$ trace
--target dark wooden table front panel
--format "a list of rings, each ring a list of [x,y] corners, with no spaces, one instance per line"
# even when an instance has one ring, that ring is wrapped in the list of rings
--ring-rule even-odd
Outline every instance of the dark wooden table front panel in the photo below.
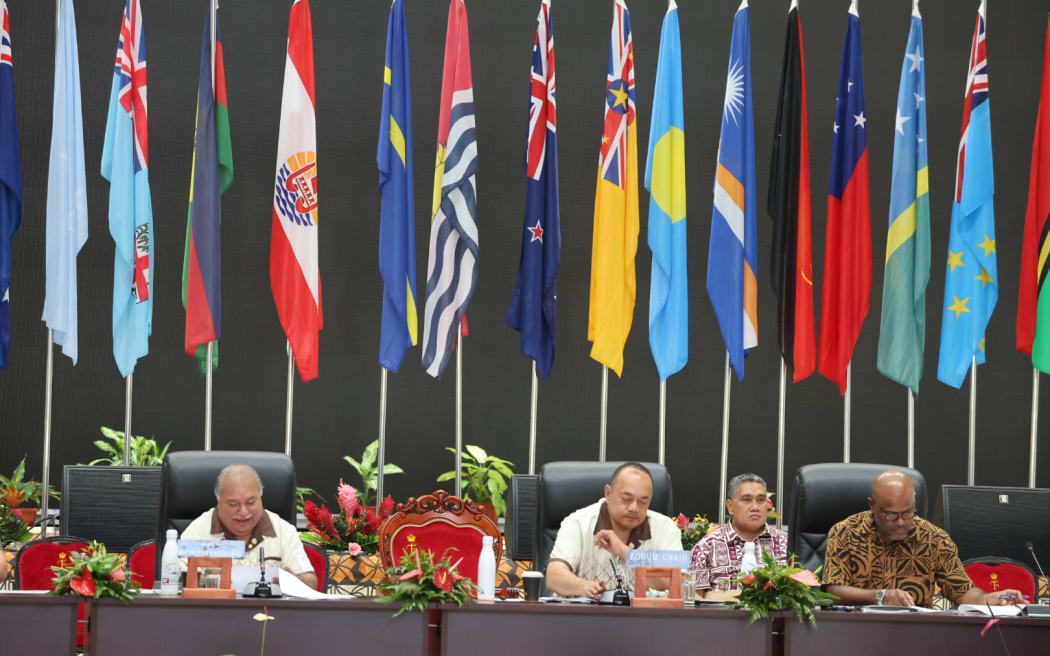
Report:
[[[0,593],[0,654],[24,655],[35,654],[46,654],[71,655],[75,651],[78,599],[71,597],[58,597],[34,594]]]

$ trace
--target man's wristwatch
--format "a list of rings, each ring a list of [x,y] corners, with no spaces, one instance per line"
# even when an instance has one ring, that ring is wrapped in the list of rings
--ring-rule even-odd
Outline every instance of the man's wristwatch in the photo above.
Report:
[[[876,591],[875,596],[876,604],[880,606],[884,604],[884,600],[887,590],[885,589],[881,589]]]

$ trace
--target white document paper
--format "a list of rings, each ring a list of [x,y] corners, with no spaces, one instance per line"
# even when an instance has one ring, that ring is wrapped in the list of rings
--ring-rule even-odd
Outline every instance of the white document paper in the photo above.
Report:
[[[233,566],[231,570],[231,586],[237,593],[243,593],[249,583],[259,582],[260,578],[260,568],[256,566]],[[270,566],[265,567],[265,580],[269,583],[273,583],[277,577],[279,571],[277,567]]]
[[[282,571],[279,583],[283,596],[305,599],[341,599],[352,598],[354,595],[345,595],[327,594],[319,591],[307,585],[295,575],[287,571]]]
[[[958,609],[960,613],[978,613],[986,616],[1005,617],[1011,617],[1019,615],[1022,609],[1021,607],[1012,605],[1006,606],[992,606],[973,604],[961,604]],[[989,613],[990,608],[991,616]]]

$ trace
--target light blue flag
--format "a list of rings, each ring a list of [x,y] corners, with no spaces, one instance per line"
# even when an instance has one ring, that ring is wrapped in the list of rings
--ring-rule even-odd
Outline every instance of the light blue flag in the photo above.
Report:
[[[940,381],[957,388],[961,387],[975,355],[978,365],[985,361],[985,329],[997,302],[998,286],[993,199],[994,187],[984,15],[982,6],[977,18],[972,45],[956,174],[956,188],[952,211],[947,264],[938,375]]]
[[[681,47],[677,6],[671,0],[662,27],[648,152],[644,184],[650,195],[648,230],[648,245],[653,253],[649,313],[649,341],[660,379],[664,380],[684,367],[688,359],[688,288],[687,275],[685,150]]]
[[[148,172],[148,155],[146,49],[142,18],[138,0],[127,0],[118,44],[101,166],[102,175],[110,182],[109,226],[115,245],[113,308],[113,352],[119,370],[125,378],[133,372],[137,359],[148,354],[152,320],[153,299],[154,235]]]
[[[46,275],[44,308],[42,319],[53,332],[53,340],[76,365],[78,357],[77,281],[77,255],[88,238],[86,184],[77,39],[72,0],[60,0],[56,54],[52,133],[46,211]]]

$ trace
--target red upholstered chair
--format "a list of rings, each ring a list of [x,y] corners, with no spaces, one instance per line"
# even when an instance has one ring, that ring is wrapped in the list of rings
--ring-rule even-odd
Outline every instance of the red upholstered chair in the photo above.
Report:
[[[87,549],[88,541],[81,538],[66,536],[54,536],[25,543],[16,556],[14,563],[14,589],[19,590],[53,590],[53,573],[50,567],[69,563],[69,554]],[[77,646],[86,644],[85,632],[86,620],[86,605],[80,602],[78,609]]]
[[[156,544],[154,539],[148,539],[133,545],[127,555],[127,566],[132,575],[132,579],[140,583],[143,589],[151,590],[157,578],[155,560]]]
[[[1038,590],[1036,577],[1033,571],[1025,564],[1008,558],[990,557],[979,557],[964,561],[964,567],[968,575],[976,586],[987,592],[1005,589],[1015,589],[1020,591],[1028,603],[1036,603]]]
[[[327,555],[322,548],[314,544],[304,542],[303,547],[310,561],[318,580],[317,589],[320,592],[326,592],[328,580],[328,560]]]
[[[415,549],[429,550],[439,559],[448,547],[456,548],[448,553],[453,563],[462,558],[457,571],[477,583],[477,566],[484,535],[493,536],[496,561],[500,561],[503,547],[502,538],[497,525],[476,506],[442,490],[410,499],[397,505],[397,511],[383,521],[378,530],[380,555],[384,569],[400,563],[402,555]]]

